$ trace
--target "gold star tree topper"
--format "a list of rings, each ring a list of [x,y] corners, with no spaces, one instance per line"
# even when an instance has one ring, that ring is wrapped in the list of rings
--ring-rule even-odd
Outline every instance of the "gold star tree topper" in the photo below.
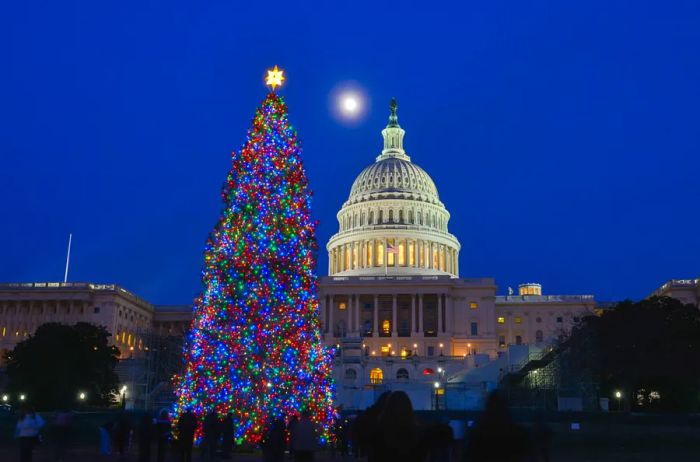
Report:
[[[277,65],[272,69],[267,71],[266,84],[271,87],[273,92],[277,86],[281,86],[285,78],[283,74],[283,70],[279,69]]]

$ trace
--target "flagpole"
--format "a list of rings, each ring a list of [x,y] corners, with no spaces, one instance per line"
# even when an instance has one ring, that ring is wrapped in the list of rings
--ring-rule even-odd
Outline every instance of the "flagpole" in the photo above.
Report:
[[[385,278],[388,274],[387,263],[388,258],[388,254],[387,239],[385,239],[384,244],[384,260]]]
[[[69,236],[68,249],[67,254],[65,271],[64,276],[64,281],[62,282],[66,283],[67,281],[69,267],[72,238],[72,233],[70,233]]]

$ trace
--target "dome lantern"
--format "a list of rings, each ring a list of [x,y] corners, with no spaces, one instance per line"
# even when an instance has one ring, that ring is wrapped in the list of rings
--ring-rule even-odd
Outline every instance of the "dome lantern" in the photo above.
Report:
[[[382,135],[384,139],[384,148],[381,154],[376,158],[377,162],[390,158],[399,158],[403,160],[410,161],[410,157],[405,152],[403,148],[403,139],[406,132],[398,125],[397,109],[398,105],[396,99],[392,98],[390,105],[390,112],[389,121],[386,127],[382,132]]]

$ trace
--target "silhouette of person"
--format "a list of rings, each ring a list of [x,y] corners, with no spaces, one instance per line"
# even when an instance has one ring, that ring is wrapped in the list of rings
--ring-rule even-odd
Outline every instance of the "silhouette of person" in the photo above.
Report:
[[[374,447],[377,445],[375,440],[381,436],[381,431],[379,427],[379,417],[382,412],[391,392],[385,391],[379,397],[373,405],[368,408],[356,418],[353,424],[353,432],[355,436],[357,448],[356,455],[366,455],[368,462],[380,462],[373,453]]]
[[[128,451],[132,429],[131,419],[127,413],[122,411],[119,416],[115,429],[115,441],[120,459],[125,459]]]
[[[53,424],[53,428],[55,447],[55,461],[66,461],[66,452],[72,436],[72,428],[74,416],[73,412],[68,409],[66,409],[57,413]]]
[[[153,439],[153,419],[148,414],[144,414],[140,419],[137,431],[138,439],[138,458],[139,462],[150,462],[151,447]]]
[[[225,417],[222,422],[221,426],[222,442],[222,455],[224,459],[230,459],[232,454],[234,442],[234,431],[233,414],[229,412]]]
[[[164,462],[166,457],[171,438],[171,422],[169,414],[167,410],[163,409],[156,420],[157,453],[157,462]]]
[[[197,427],[197,419],[193,412],[189,409],[181,415],[177,423],[178,437],[178,445],[180,452],[180,458],[181,462],[191,462],[192,458],[192,450],[195,434]]]
[[[316,429],[310,418],[310,412],[304,411],[299,419],[291,430],[291,444],[294,451],[294,460],[297,462],[309,462],[313,461],[314,453],[318,448],[318,439]]]
[[[218,416],[215,410],[211,410],[206,416],[204,420],[203,437],[203,455],[208,455],[208,460],[213,460],[216,456],[221,427],[219,421]]]
[[[32,407],[25,405],[22,409],[16,428],[15,435],[19,439],[20,458],[20,462],[32,462],[33,451],[39,439],[40,430],[44,425],[44,420],[36,413]]]
[[[511,416],[505,399],[500,392],[494,391],[489,395],[484,411],[477,421],[469,436],[465,452],[465,461],[472,462],[517,462],[526,460],[529,453],[529,446],[528,435],[525,429],[515,423]]]
[[[379,416],[378,426],[381,431],[374,440],[373,455],[377,461],[394,461],[421,462],[425,459],[426,453],[418,428],[410,399],[404,391],[394,391],[388,396],[385,406]]]
[[[285,438],[285,425],[283,420],[279,418],[272,421],[265,434],[262,446],[263,452],[263,460],[266,462],[281,462],[284,460]]]

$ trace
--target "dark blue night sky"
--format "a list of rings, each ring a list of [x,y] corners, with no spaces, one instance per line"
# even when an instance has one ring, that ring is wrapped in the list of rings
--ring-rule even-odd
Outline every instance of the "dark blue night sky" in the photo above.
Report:
[[[262,80],[265,69],[279,63],[289,78],[284,90],[292,121],[304,143],[304,159],[315,197],[313,204],[319,227],[319,273],[327,272],[325,242],[337,229],[336,215],[356,175],[379,154],[390,97],[396,96],[408,154],[432,176],[451,215],[450,229],[462,242],[460,269],[462,277],[495,277],[501,293],[523,281],[541,282],[546,293],[592,293],[602,300],[644,297],[667,279],[700,276],[700,3],[693,1],[653,2],[636,1],[434,2],[351,2],[117,1],[10,2],[0,15],[0,115],[0,282],[61,281],[68,233],[74,233],[70,280],[117,283],[154,303],[189,303],[198,291],[203,244],[218,216],[220,187],[228,170],[231,150],[241,147],[253,113],[267,92]],[[363,87],[372,102],[365,120],[353,127],[338,122],[329,111],[331,90],[341,82],[353,80]]]

